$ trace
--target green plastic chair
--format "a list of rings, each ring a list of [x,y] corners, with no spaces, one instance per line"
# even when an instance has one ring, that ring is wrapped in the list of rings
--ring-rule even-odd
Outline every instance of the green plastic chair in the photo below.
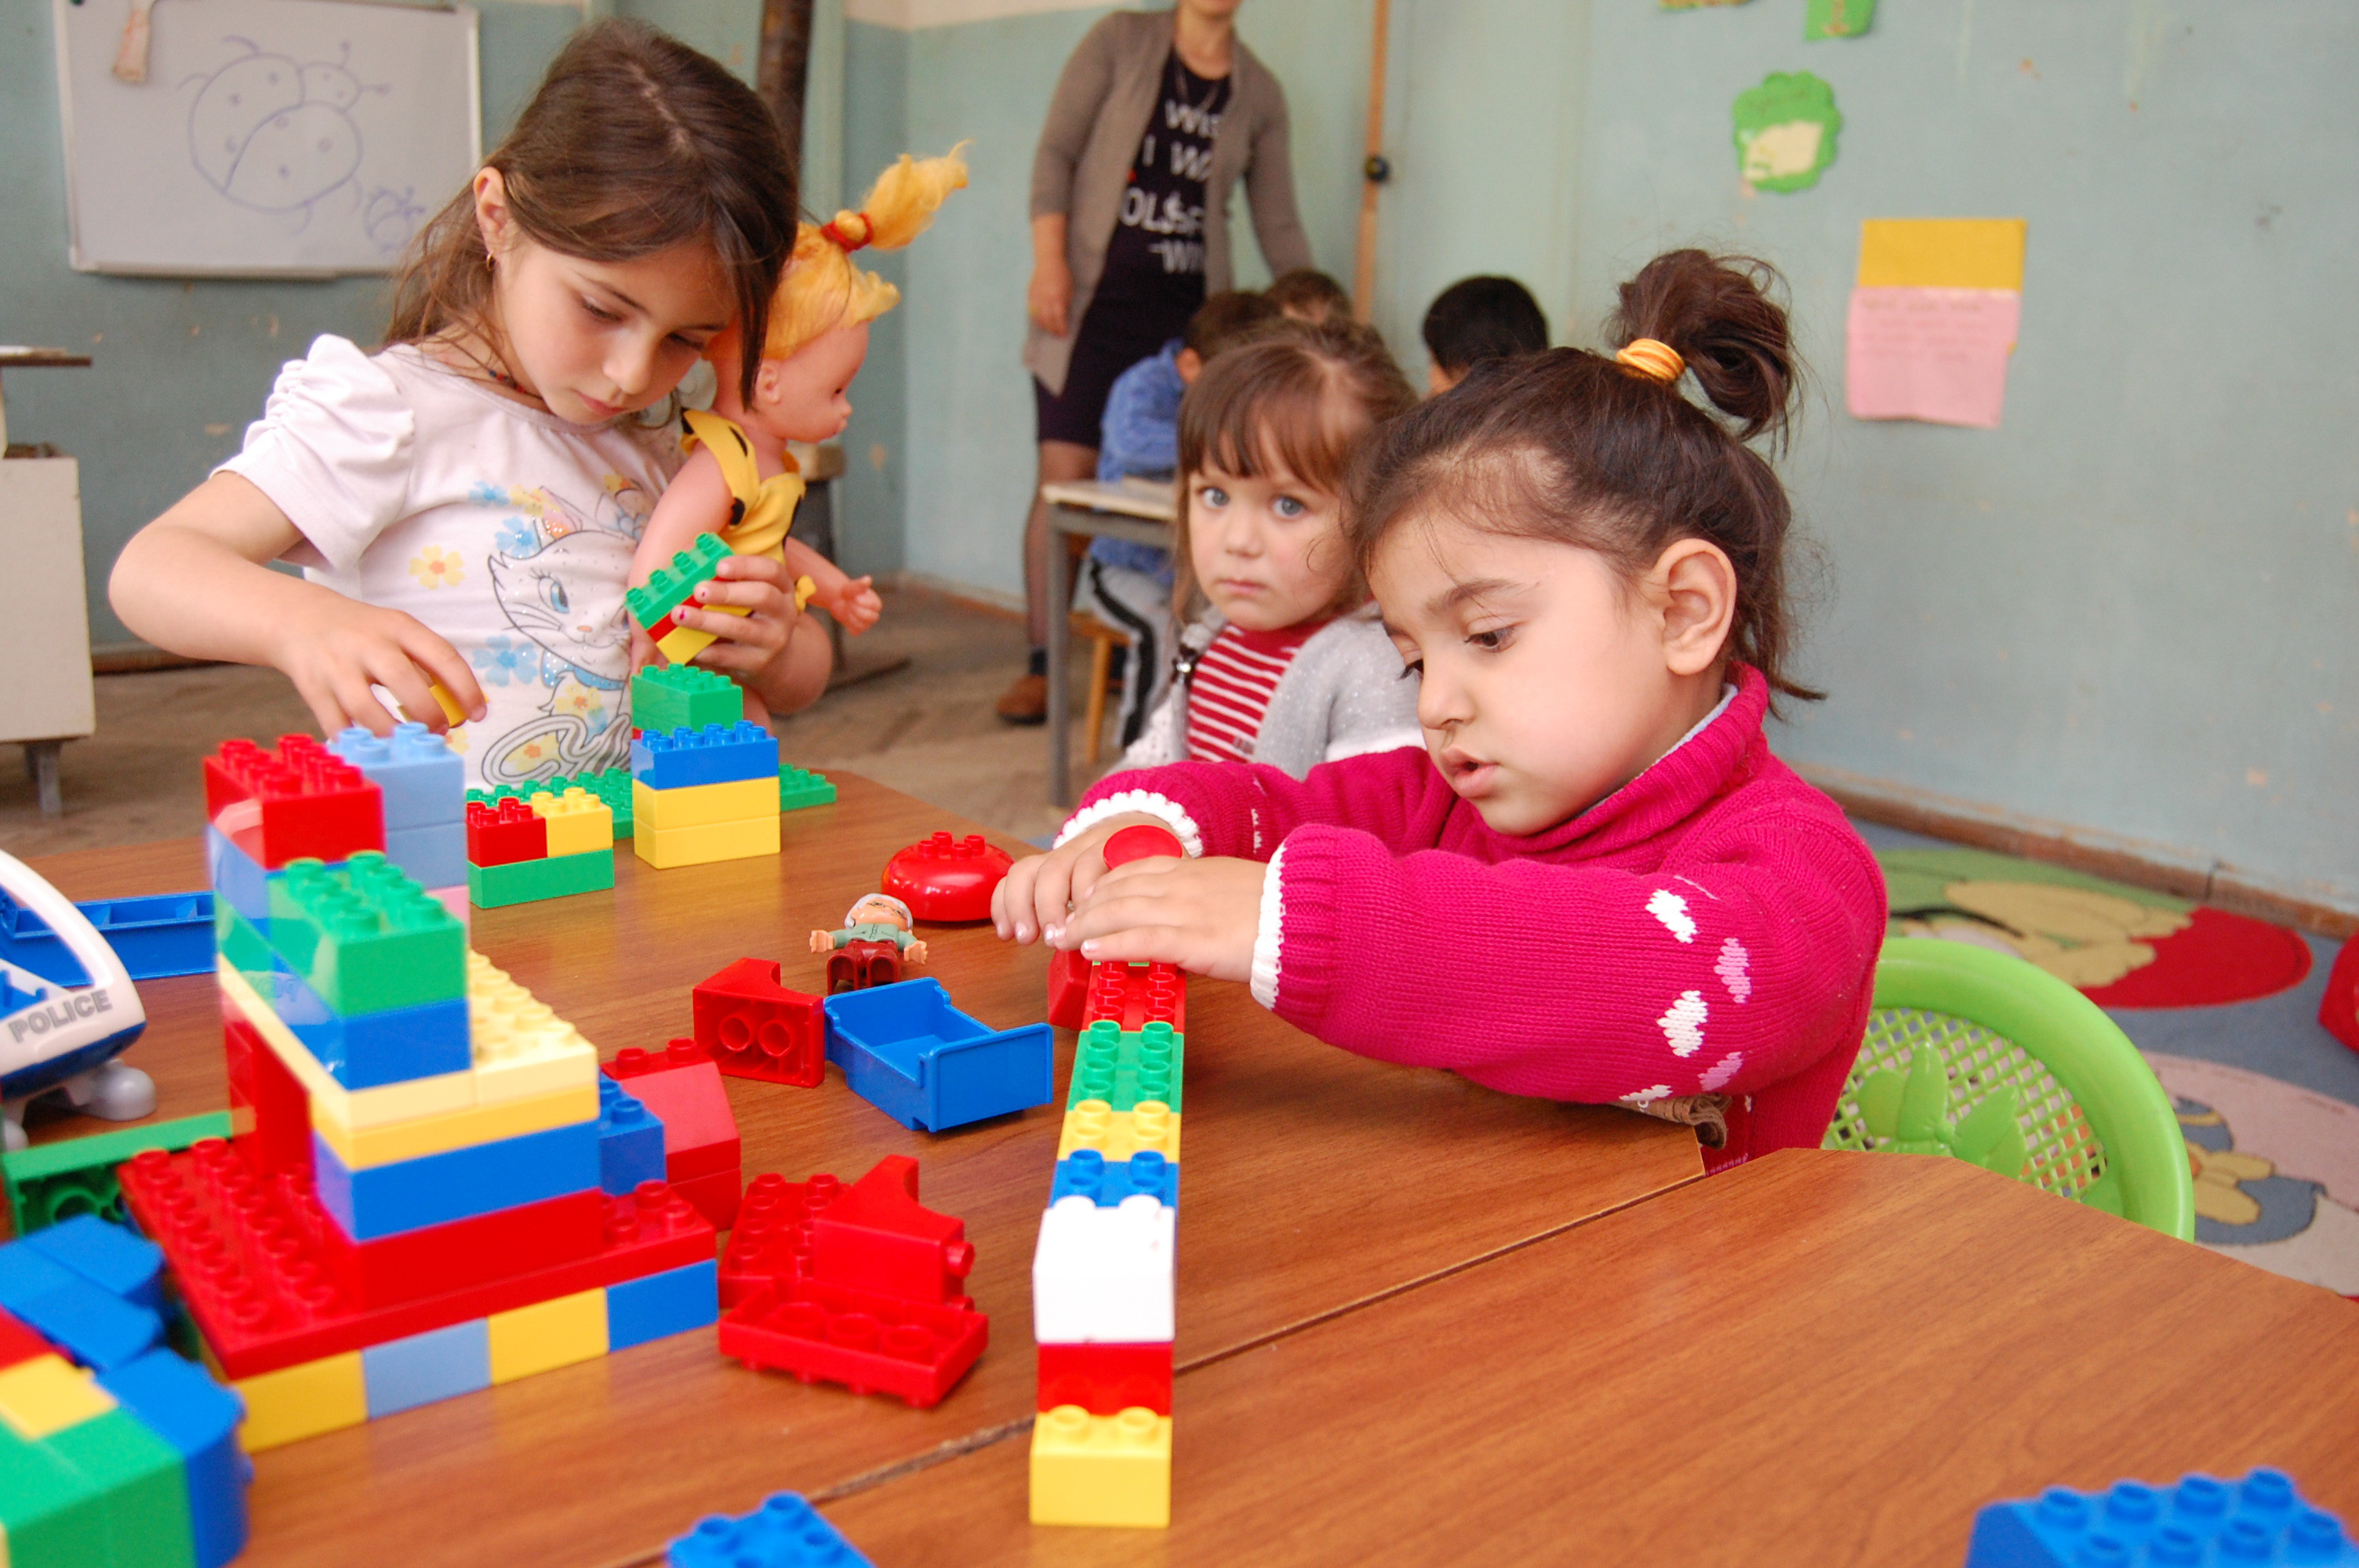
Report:
[[[1865,1037],[1823,1147],[1951,1155],[2187,1241],[2193,1238],[2192,1180],[2183,1138],[2169,1098],[2121,1030],[2080,991],[2027,961],[1971,945],[1929,938],[1891,938],[1882,947]]]

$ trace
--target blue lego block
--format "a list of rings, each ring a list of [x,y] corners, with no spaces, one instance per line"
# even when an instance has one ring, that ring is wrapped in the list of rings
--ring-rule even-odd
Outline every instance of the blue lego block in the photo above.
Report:
[[[757,1509],[745,1516],[711,1516],[699,1521],[691,1532],[670,1542],[668,1556],[669,1568],[873,1568],[872,1564],[798,1493],[783,1492],[772,1495]]]
[[[82,903],[76,906],[114,949],[134,981],[211,972],[213,959],[212,893],[202,892]],[[81,987],[92,983],[87,972],[63,942],[34,911],[18,905],[0,891],[0,957],[61,986]]]
[[[388,857],[401,863],[390,848],[393,831],[429,825],[462,823],[465,787],[463,761],[441,738],[417,722],[399,723],[389,737],[378,738],[362,727],[346,728],[327,747],[358,770],[382,791]],[[428,882],[429,887],[452,884]]]
[[[1050,1204],[1071,1195],[1085,1195],[1100,1206],[1118,1206],[1125,1198],[1142,1195],[1155,1197],[1161,1206],[1177,1208],[1180,1166],[1158,1152],[1148,1151],[1134,1153],[1128,1160],[1108,1162],[1099,1152],[1083,1148],[1056,1164]]]
[[[208,827],[204,835],[210,881],[217,903],[224,902],[259,929],[265,929],[269,915],[268,872],[253,858],[215,827]]]
[[[252,1466],[238,1446],[235,1431],[244,1415],[244,1402],[236,1393],[215,1383],[201,1368],[167,1350],[154,1350],[122,1367],[100,1373],[96,1380],[181,1458],[197,1568],[221,1568],[242,1552],[249,1531],[245,1497]]]
[[[608,1341],[610,1352],[715,1323],[718,1315],[716,1260],[708,1260],[610,1286],[607,1291]]]
[[[353,1240],[364,1241],[599,1187],[598,1123],[586,1121],[397,1162],[350,1171],[316,1132],[313,1137],[315,1182],[319,1201]]]
[[[0,1306],[43,1336],[65,1355],[81,1365],[103,1369],[126,1364],[160,1343],[164,1328],[159,1314],[122,1300],[25,1242],[0,1246]]]
[[[661,790],[756,779],[776,779],[780,768],[778,743],[764,726],[742,720],[733,726],[707,725],[701,732],[681,728],[666,734],[644,733],[631,742],[631,770],[634,779],[652,789]]]
[[[338,1015],[302,977],[288,972],[282,961],[269,975],[247,975],[264,1000],[326,1071],[347,1089],[359,1089],[466,1070],[473,1065],[468,1003],[463,996],[352,1016]]]
[[[165,1304],[161,1283],[163,1250],[126,1227],[85,1213],[47,1227],[26,1238],[23,1243],[125,1303],[162,1314]]]
[[[491,1387],[487,1319],[475,1320],[364,1347],[361,1353],[368,1418],[374,1419]]]
[[[425,889],[433,890],[463,885],[467,880],[465,828],[462,820],[386,830],[386,857]]]
[[[598,1080],[601,1105],[598,1130],[602,1190],[613,1196],[629,1195],[641,1182],[666,1180],[665,1125],[612,1078],[601,1075]]]
[[[2305,1504],[2288,1476],[2258,1467],[2239,1483],[2191,1473],[2173,1487],[2153,1487],[2125,1479],[2101,1494],[2051,1487],[2039,1498],[1991,1504],[1978,1513],[1966,1568],[2129,1568],[2130,1563],[2203,1568],[2230,1564],[2302,1564],[2338,1568],[2359,1566],[2359,1556],[2336,1517]]]
[[[1049,1103],[1053,1092],[1053,1037],[1047,1022],[995,1032],[953,1008],[940,981],[927,978],[840,993],[826,998],[826,1053],[855,1091],[905,1126],[936,1132],[1005,1113]]]

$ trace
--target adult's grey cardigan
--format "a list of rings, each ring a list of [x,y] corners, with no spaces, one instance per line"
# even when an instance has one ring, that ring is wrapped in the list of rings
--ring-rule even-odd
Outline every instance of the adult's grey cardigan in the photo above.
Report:
[[[1141,135],[1157,103],[1173,39],[1174,12],[1113,12],[1093,27],[1075,49],[1060,78],[1036,155],[1029,200],[1032,217],[1061,213],[1068,217],[1067,255],[1074,284],[1065,338],[1029,328],[1023,362],[1052,393],[1061,393],[1074,340],[1102,273]],[[1273,274],[1313,265],[1296,205],[1291,173],[1287,106],[1280,83],[1240,40],[1233,43],[1232,92],[1216,134],[1206,184],[1204,249],[1207,290],[1215,294],[1234,287],[1226,212],[1232,188],[1241,174],[1245,178],[1256,239]]]

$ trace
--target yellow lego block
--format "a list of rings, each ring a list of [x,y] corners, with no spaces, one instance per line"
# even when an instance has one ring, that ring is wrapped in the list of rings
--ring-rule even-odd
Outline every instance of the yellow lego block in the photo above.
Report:
[[[1097,1150],[1107,1162],[1125,1161],[1140,1151],[1158,1152],[1175,1164],[1180,1158],[1181,1114],[1171,1111],[1163,1101],[1139,1101],[1132,1110],[1116,1112],[1104,1100],[1088,1099],[1066,1112],[1057,1156],[1060,1162],[1081,1149]]]
[[[742,821],[683,827],[652,828],[635,817],[633,845],[636,855],[659,870],[745,858],[776,857],[781,845],[780,819],[775,808],[777,787],[774,780],[766,783],[774,806],[768,815]]]
[[[634,835],[644,827],[663,829],[741,822],[766,816],[779,816],[779,792],[776,779],[756,779],[659,790],[635,779],[633,786]]]
[[[533,794],[530,803],[533,812],[546,821],[547,855],[550,860],[569,855],[613,849],[614,840],[612,806],[580,786],[569,787],[561,797],[545,791]]]
[[[243,1447],[250,1454],[321,1433],[364,1423],[367,1419],[365,1383],[361,1352],[352,1351],[238,1380],[230,1385],[245,1400],[246,1415],[239,1430]]]
[[[348,1090],[333,1079],[239,973],[224,959],[218,961],[219,980],[223,994],[302,1086],[310,1099],[314,1128],[331,1127],[348,1138],[359,1129],[380,1127],[467,1108],[476,1102],[472,1073],[464,1072],[440,1075],[360,1090]]]
[[[39,1355],[0,1371],[0,1420],[20,1438],[33,1442],[115,1410],[118,1401],[94,1382],[92,1374],[53,1353]]]
[[[594,1096],[599,1054],[576,1030],[479,954],[469,952],[469,996],[474,1065],[473,1076],[475,1102],[484,1106],[499,1106],[587,1087]]]
[[[598,1288],[491,1315],[488,1320],[489,1356],[492,1382],[496,1385],[606,1355],[609,1346],[605,1289]]]
[[[1145,1408],[1132,1407],[1112,1416],[1094,1416],[1080,1406],[1065,1405],[1037,1417],[1030,1458],[1030,1521],[1035,1524],[1165,1528],[1169,1526],[1172,1421]]]
[[[600,1097],[592,1082],[524,1099],[484,1105],[379,1128],[353,1130],[339,1128],[314,1116],[313,1128],[349,1169],[365,1169],[512,1138],[597,1119]]]

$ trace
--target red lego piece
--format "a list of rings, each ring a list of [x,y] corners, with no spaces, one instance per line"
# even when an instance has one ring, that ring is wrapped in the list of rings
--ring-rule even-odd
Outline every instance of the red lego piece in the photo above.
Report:
[[[54,1348],[44,1336],[22,1324],[5,1311],[0,1311],[0,1369],[50,1352]]]
[[[1093,966],[1077,950],[1060,950],[1053,951],[1049,962],[1047,1019],[1053,1026],[1078,1031],[1082,1027],[1085,1005]]]
[[[744,1192],[742,1206],[719,1264],[719,1302],[724,1312],[767,1284],[808,1278],[811,1271],[810,1218],[842,1193],[842,1185],[832,1174],[815,1174],[806,1183],[792,1183],[775,1172],[758,1174]]]
[[[266,870],[277,870],[295,859],[314,858],[329,862],[342,861],[359,850],[384,850],[383,797],[378,787],[310,736],[282,735],[276,752],[265,751],[247,739],[225,741],[204,764],[208,819]]]
[[[750,957],[740,959],[692,989],[692,1016],[695,1039],[726,1076],[803,1087],[818,1087],[824,1076],[824,1013],[821,999],[783,987],[779,963]]]
[[[829,994],[832,995],[861,989],[896,983],[903,978],[901,955],[897,944],[889,941],[853,940],[829,955],[826,969]]]
[[[854,1393],[884,1392],[899,1396],[915,1408],[928,1408],[939,1402],[973,1364],[988,1343],[988,1318],[966,1306],[915,1302],[813,1279],[768,1284],[729,1311],[719,1323],[720,1351],[752,1367],[784,1369],[804,1382],[824,1380],[846,1384]]]
[[[1172,1414],[1173,1345],[1169,1341],[1147,1344],[1039,1344],[1037,1409],[1046,1411],[1062,1405],[1079,1405],[1093,1414],[1111,1415],[1128,1408],[1142,1407],[1166,1416]]]
[[[667,1182],[685,1192],[701,1178],[725,1175],[727,1181],[696,1184],[692,1196],[718,1229],[734,1223],[741,1186],[741,1141],[719,1068],[693,1040],[674,1040],[660,1057],[636,1048],[624,1050],[603,1069],[607,1076],[628,1086],[630,1093],[665,1125]]]
[[[739,1166],[732,1165],[727,1169],[671,1184],[676,1194],[686,1198],[718,1230],[730,1230],[735,1223],[742,1198],[742,1179]]]
[[[1109,868],[1148,858],[1183,856],[1184,850],[1179,838],[1164,827],[1145,824],[1136,824],[1109,837],[1103,848],[1103,858]]]
[[[479,802],[467,802],[465,816],[467,861],[480,868],[547,859],[547,819],[537,815],[527,801],[509,795],[493,806]]]
[[[1176,1033],[1185,1034],[1185,978],[1176,967],[1166,964],[1131,964],[1103,961],[1093,966],[1080,1027],[1103,1020],[1114,1020],[1123,1033],[1136,1033],[1152,1022],[1168,1022]]]
[[[308,1094],[285,1065],[245,1020],[235,1015],[235,1006],[224,995],[224,1048],[234,1131],[234,1143],[255,1174],[266,1176],[282,1172],[310,1173],[313,1165]]]
[[[144,1234],[162,1246],[182,1299],[227,1378],[242,1379],[704,1260],[714,1255],[715,1231],[692,1206],[661,1183],[646,1183],[631,1195],[603,1200],[602,1245],[594,1254],[551,1267],[522,1268],[495,1281],[386,1307],[368,1307],[337,1271],[337,1260],[314,1239],[317,1225],[333,1226],[322,1212],[289,1201],[291,1180],[258,1181],[225,1142],[209,1139],[176,1154],[147,1151],[119,1169],[125,1205]]]
[[[918,1202],[919,1165],[912,1156],[896,1155],[883,1158],[866,1174],[813,1217],[810,1223],[812,1275],[818,1281],[877,1292],[917,1303],[964,1303],[963,1282],[974,1264],[974,1249],[964,1238],[963,1221],[927,1208]]]
[[[2347,939],[2332,967],[2321,1000],[2319,1019],[2322,1027],[2351,1050],[2359,1051],[2359,935]]]
[[[651,1052],[634,1047],[624,1049],[612,1060],[603,1065],[602,1070],[606,1076],[619,1082],[711,1060],[711,1056],[697,1041],[674,1038],[662,1052]]]
[[[929,838],[899,850],[889,860],[882,876],[882,891],[907,903],[917,920],[938,923],[974,922],[989,919],[994,891],[1013,865],[1012,857],[974,834],[955,841],[948,831],[936,831]]]
[[[591,1258],[604,1248],[607,1199],[600,1190],[591,1189],[365,1242],[353,1243],[303,1187],[299,1214],[321,1221],[314,1234],[332,1272],[357,1302],[372,1310],[391,1307]],[[288,1207],[299,1207],[292,1192],[285,1195]]]

